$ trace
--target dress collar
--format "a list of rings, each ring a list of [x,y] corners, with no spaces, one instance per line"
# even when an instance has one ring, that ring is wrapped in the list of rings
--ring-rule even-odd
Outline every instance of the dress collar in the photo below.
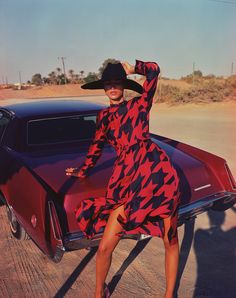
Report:
[[[117,103],[112,103],[111,102],[110,107],[114,107],[122,105],[126,103],[126,100],[121,101],[123,102]]]

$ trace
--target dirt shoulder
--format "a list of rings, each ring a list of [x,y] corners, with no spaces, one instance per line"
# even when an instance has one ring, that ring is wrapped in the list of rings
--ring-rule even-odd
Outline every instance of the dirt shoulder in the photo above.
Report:
[[[0,99],[5,100],[3,99],[14,98],[34,98],[55,97],[79,96],[86,95],[103,95],[105,91],[101,90],[90,90],[88,91],[81,88],[81,85],[77,84],[70,84],[66,85],[61,85],[43,86],[33,87],[29,89],[24,90],[2,89],[0,91]]]

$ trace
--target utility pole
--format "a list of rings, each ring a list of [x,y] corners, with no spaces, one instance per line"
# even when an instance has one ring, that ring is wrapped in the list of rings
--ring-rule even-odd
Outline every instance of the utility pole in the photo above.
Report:
[[[4,86],[4,76],[2,76],[2,82]]]
[[[19,84],[19,89],[21,89],[22,82],[21,79],[21,71],[19,71],[19,80],[20,86]]]
[[[66,57],[58,57],[58,60],[61,59],[63,68],[64,75],[65,81],[65,85],[67,80],[65,68],[65,64],[64,59],[65,61]]]
[[[8,85],[8,77],[6,75],[5,80],[6,85]]]

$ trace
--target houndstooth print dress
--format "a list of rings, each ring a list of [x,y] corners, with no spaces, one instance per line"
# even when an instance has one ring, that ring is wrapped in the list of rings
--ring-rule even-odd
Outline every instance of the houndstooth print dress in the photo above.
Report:
[[[90,146],[84,163],[79,170],[84,177],[89,174],[89,170],[94,167],[101,154],[104,145],[107,141],[115,148],[117,155],[113,168],[113,171],[108,183],[105,197],[88,198],[83,201],[76,211],[76,216],[79,227],[87,237],[91,237],[104,230],[110,211],[124,204],[126,219],[119,215],[118,220],[122,227],[122,232],[117,235],[121,236],[127,234],[136,234],[140,233],[164,238],[164,228],[163,219],[170,216],[171,224],[168,233],[168,238],[170,243],[175,243],[177,238],[177,222],[179,198],[179,190],[178,192],[179,179],[177,173],[164,150],[151,140],[149,134],[149,116],[154,94],[156,89],[159,71],[159,66],[153,62],[143,62],[136,59],[135,69],[135,73],[147,76],[143,86],[143,92],[142,96],[132,98],[131,100],[122,102],[117,104],[112,104],[98,113],[97,118],[95,136]]]

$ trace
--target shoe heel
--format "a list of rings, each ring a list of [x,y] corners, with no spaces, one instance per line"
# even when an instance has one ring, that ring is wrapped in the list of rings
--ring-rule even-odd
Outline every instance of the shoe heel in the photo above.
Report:
[[[106,283],[104,286],[104,293],[103,297],[106,298],[110,298],[111,295],[108,287]]]

